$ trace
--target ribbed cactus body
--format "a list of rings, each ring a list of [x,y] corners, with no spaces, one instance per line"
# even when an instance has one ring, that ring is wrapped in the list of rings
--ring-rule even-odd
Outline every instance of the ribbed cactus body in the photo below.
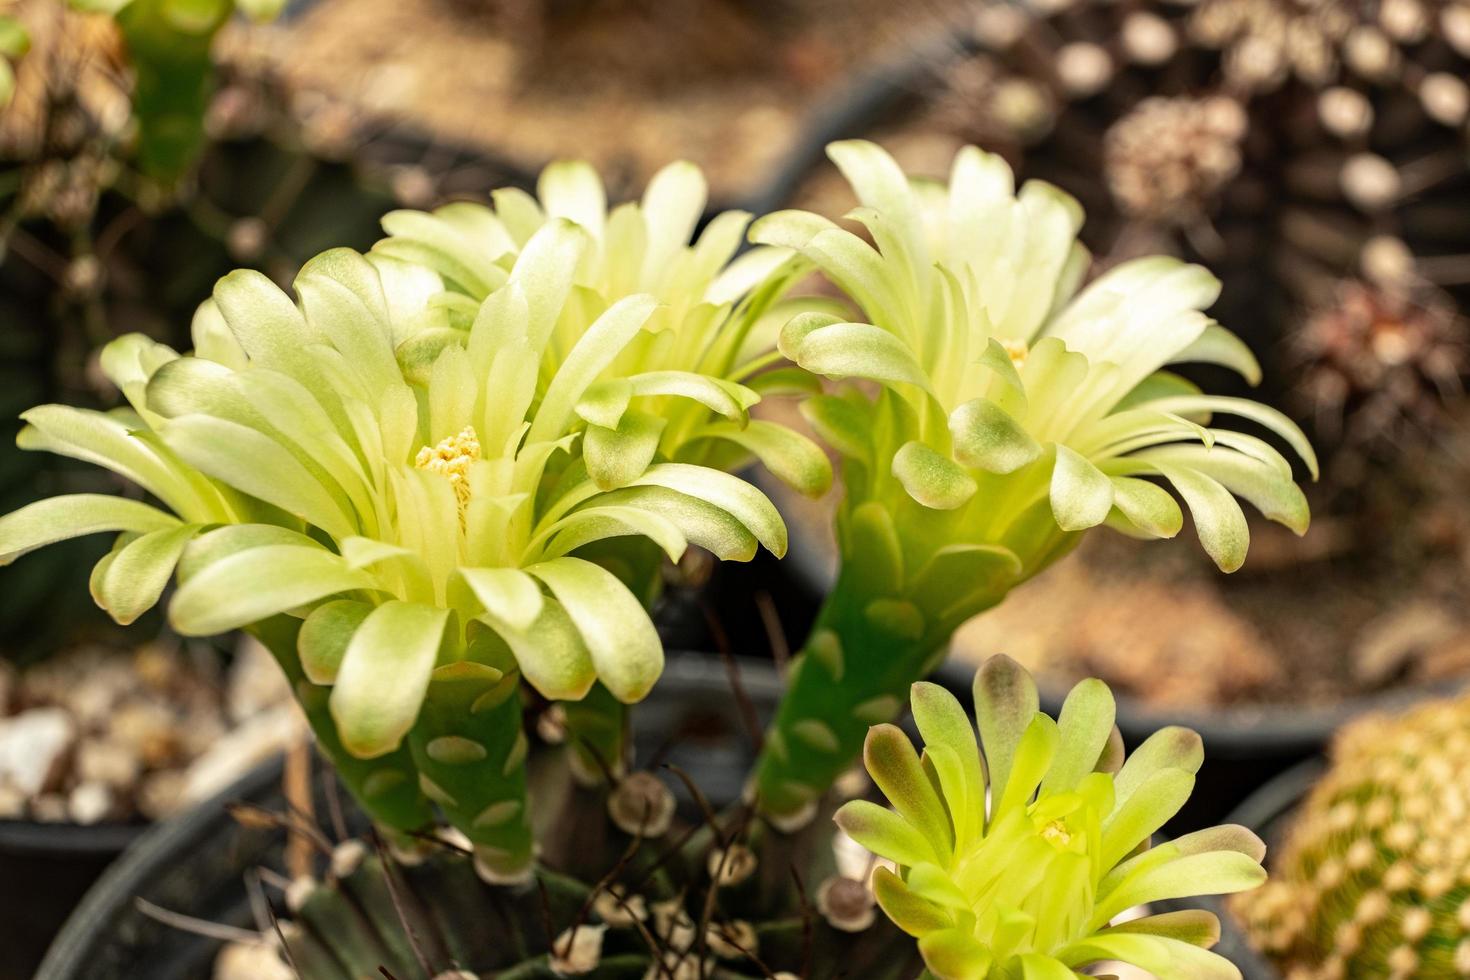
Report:
[[[1445,978],[1470,976],[1470,751],[1470,696],[1421,706],[1403,715],[1369,717],[1343,730],[1334,747],[1332,766],[1297,813],[1265,887],[1235,899],[1235,911],[1246,924],[1253,943],[1280,964],[1288,980],[1332,980],[1336,978]]]
[[[546,846],[526,882],[487,884],[471,840],[447,828],[379,846],[358,837],[337,843],[311,875],[299,877],[287,888],[278,931],[268,928],[261,937],[302,980],[359,980],[389,975],[400,980],[524,980],[571,976],[610,980],[758,980],[762,978],[909,980],[921,967],[911,939],[878,913],[859,849],[837,845],[831,820],[815,820],[797,836],[775,832],[739,805],[692,822],[676,810],[672,778],[641,769],[593,787],[571,779],[566,766],[568,747],[534,751],[531,774],[540,802],[530,816]]]

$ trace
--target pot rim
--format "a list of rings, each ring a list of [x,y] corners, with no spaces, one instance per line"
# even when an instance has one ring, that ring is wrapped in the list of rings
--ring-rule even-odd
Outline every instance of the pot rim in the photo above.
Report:
[[[261,764],[208,801],[143,830],[132,845],[105,870],[61,926],[33,980],[72,980],[83,975],[99,938],[106,935],[115,919],[133,910],[133,899],[158,865],[180,853],[205,845],[218,829],[219,821],[228,819],[226,803],[257,798],[281,781],[284,761],[281,755]]]
[[[1163,727],[1178,726],[1194,730],[1204,740],[1207,757],[1220,760],[1293,759],[1323,751],[1338,728],[1366,714],[1401,709],[1431,698],[1452,695],[1466,686],[1466,679],[1406,685],[1375,693],[1357,695],[1323,706],[1306,706],[1269,702],[1223,707],[1198,706],[1152,707],[1132,697],[1115,694],[1118,727],[1126,742],[1136,744]],[[936,670],[936,678],[947,687],[968,691],[977,664],[950,658]],[[1050,713],[1059,711],[1068,690],[1060,685],[1039,682],[1042,708]]]
[[[6,819],[0,821],[0,853],[12,855],[46,855],[62,857],[91,858],[113,856],[123,851],[147,831],[153,824],[147,821],[111,822],[84,824],[63,821],[55,822]]]

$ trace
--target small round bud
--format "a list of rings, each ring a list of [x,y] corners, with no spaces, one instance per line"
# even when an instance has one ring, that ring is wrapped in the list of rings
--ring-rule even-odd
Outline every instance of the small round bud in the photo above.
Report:
[[[1381,80],[1389,78],[1396,72],[1399,62],[1399,54],[1392,42],[1382,31],[1370,26],[1363,25],[1352,29],[1344,43],[1344,56],[1349,66],[1357,73],[1370,79]]]
[[[1401,182],[1397,171],[1390,162],[1378,155],[1364,152],[1349,157],[1342,167],[1339,179],[1341,188],[1349,201],[1362,210],[1370,212],[1382,210],[1394,202],[1401,192]]]
[[[758,950],[758,939],[755,929],[749,922],[742,920],[733,920],[728,922],[711,924],[706,931],[706,946],[716,956],[723,959],[740,959],[756,954]]]
[[[1406,980],[1414,976],[1419,964],[1418,955],[1412,947],[1402,944],[1391,951],[1386,960],[1391,972],[1390,976],[1396,980]]]
[[[1446,72],[1435,72],[1426,76],[1420,84],[1419,94],[1422,105],[1429,116],[1445,126],[1456,127],[1464,123],[1470,112],[1470,90],[1462,79]]]
[[[592,910],[602,922],[615,927],[625,927],[647,919],[648,911],[645,899],[640,894],[627,895],[621,886],[614,884],[598,892],[593,901]]]
[[[1458,2],[1444,8],[1440,17],[1440,26],[1445,39],[1461,56],[1470,58],[1470,3]]]
[[[1429,910],[1421,905],[1409,909],[1404,913],[1401,926],[1404,938],[1411,943],[1417,943],[1425,937],[1433,927],[1433,919]]]
[[[1345,139],[1359,137],[1366,133],[1372,126],[1374,115],[1372,106],[1361,93],[1347,87],[1333,87],[1325,90],[1318,97],[1318,115],[1325,129],[1335,136]]]
[[[1354,911],[1354,920],[1365,926],[1374,924],[1386,918],[1391,908],[1391,903],[1387,894],[1382,891],[1374,890],[1365,893],[1359,901]]]
[[[416,166],[403,166],[394,169],[390,177],[390,188],[395,198],[402,206],[410,208],[426,208],[432,205],[438,194],[437,182],[424,168]]]
[[[1363,935],[1362,928],[1355,922],[1349,920],[1339,923],[1334,933],[1333,940],[1335,951],[1339,953],[1351,956],[1361,948]]]
[[[1428,14],[1420,0],[1381,0],[1379,11],[1379,23],[1388,36],[1400,42],[1411,44],[1418,43],[1426,36],[1429,25]]]
[[[1023,79],[1009,78],[997,84],[992,95],[991,110],[999,123],[1022,138],[1029,139],[1039,138],[1049,130],[1054,120],[1050,102],[1045,92],[1035,83]]]
[[[226,246],[229,253],[235,261],[243,263],[253,263],[262,255],[269,240],[269,228],[265,221],[257,217],[246,217],[233,222],[226,233]]]
[[[1403,240],[1394,236],[1380,235],[1369,239],[1363,246],[1360,253],[1360,265],[1364,276],[1382,286],[1390,286],[1405,283],[1414,273],[1414,256]],[[1387,798],[1379,797],[1370,802],[1364,812],[1364,823],[1369,826],[1382,826],[1392,818],[1392,804]]]
[[[1127,16],[1121,28],[1121,37],[1124,50],[1132,61],[1147,66],[1156,66],[1168,61],[1178,49],[1178,39],[1173,29],[1166,21],[1154,14],[1142,11],[1135,11]]]
[[[360,866],[367,855],[367,846],[363,841],[356,839],[351,839],[338,844],[332,851],[330,861],[331,875],[338,879],[348,877]]]
[[[92,295],[100,289],[104,278],[104,272],[101,262],[96,256],[88,254],[80,256],[70,262],[66,268],[64,283],[66,289],[75,294],[83,296]]]
[[[299,913],[319,887],[319,883],[311,875],[304,875],[291,879],[285,890],[286,907],[293,915]]]
[[[538,737],[546,744],[556,746],[564,743],[567,736],[567,727],[565,711],[561,704],[553,704],[539,715],[536,722],[536,729]]]
[[[974,32],[977,38],[983,41],[990,47],[998,51],[1003,51],[1020,39],[1029,24],[1029,19],[1020,7],[1011,5],[986,4],[981,6],[974,19]]]
[[[1107,85],[1113,74],[1113,61],[1104,48],[1088,42],[1075,42],[1063,46],[1056,54],[1055,63],[1058,76],[1069,93],[1075,97],[1084,98],[1094,95]]]
[[[678,899],[653,904],[654,934],[659,938],[672,950],[681,953],[691,948],[696,936],[695,922]]]

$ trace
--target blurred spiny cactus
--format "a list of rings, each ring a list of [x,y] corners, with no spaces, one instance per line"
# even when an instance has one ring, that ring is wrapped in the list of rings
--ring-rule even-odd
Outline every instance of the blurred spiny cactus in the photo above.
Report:
[[[1470,803],[1470,697],[1419,706],[1405,715],[1368,717],[1344,730],[1334,745],[1332,766],[1296,815],[1266,887],[1234,899],[1234,909],[1246,925],[1254,944],[1279,963],[1290,980],[1326,980],[1343,977],[1412,978],[1470,976],[1470,839],[1465,832]]]
[[[1296,389],[1298,408],[1313,413],[1316,430],[1328,439],[1356,442],[1405,436],[1410,429],[1433,430],[1449,423],[1445,406],[1462,396],[1470,328],[1448,295],[1429,288],[1388,289],[1362,280],[1343,279],[1328,302],[1312,310],[1290,337],[1292,359],[1299,374]]]
[[[1460,396],[1465,326],[1447,312],[1470,299],[1470,158],[1466,149],[1470,134],[1470,5],[1461,0],[1211,0],[1122,4],[1087,0],[1032,0],[1028,7],[980,3],[973,19],[974,52],[951,64],[929,111],[933,126],[1002,153],[1026,176],[1049,180],[1078,197],[1095,220],[1087,242],[1108,261],[1159,250],[1210,263],[1226,282],[1224,320],[1255,325],[1252,345],[1288,355],[1266,365],[1268,381],[1288,389],[1302,416],[1324,422],[1319,434],[1356,456],[1380,454],[1409,435],[1443,432],[1446,403]],[[1355,341],[1326,337],[1363,298],[1381,310],[1428,312],[1399,334],[1388,360],[1372,347],[1340,357],[1320,349]]]
[[[914,976],[920,966],[911,940],[878,913],[866,880],[868,854],[856,848],[834,848],[832,830],[798,846],[767,828],[742,806],[689,823],[676,813],[675,797],[664,779],[642,769],[620,778],[610,792],[596,793],[552,777],[559,751],[541,745],[532,752],[533,781],[551,778],[567,796],[554,795],[532,817],[552,833],[533,880],[519,887],[487,886],[475,872],[467,841],[451,830],[421,838],[418,848],[385,850],[357,837],[329,846],[316,873],[296,877],[284,891],[285,919],[261,938],[303,980],[331,980],[384,975],[454,980],[493,977],[503,980],[573,976],[635,980],[731,980],[860,977],[870,980],[900,980]]]

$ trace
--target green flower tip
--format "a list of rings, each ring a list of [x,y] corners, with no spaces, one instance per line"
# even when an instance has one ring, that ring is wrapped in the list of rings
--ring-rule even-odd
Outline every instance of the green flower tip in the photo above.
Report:
[[[1077,237],[1084,218],[1078,203],[1055,187],[1033,180],[1016,190],[1012,173],[1000,158],[971,147],[959,152],[947,184],[913,181],[876,144],[854,141],[833,144],[828,150],[862,204],[849,216],[865,226],[872,243],[819,215],[789,210],[764,217],[753,226],[753,240],[799,252],[854,301],[859,317],[815,311],[787,322],[779,337],[781,351],[804,368],[829,378],[877,382],[879,398],[818,396],[807,414],[821,435],[847,459],[848,492],[854,503],[876,498],[906,520],[905,537],[951,541],[957,530],[969,542],[1011,547],[1034,572],[1080,532],[1103,523],[1139,538],[1171,538],[1184,524],[1179,502],[1158,483],[1170,485],[1192,514],[1202,545],[1222,570],[1233,571],[1243,562],[1250,536],[1236,496],[1300,534],[1310,517],[1290,461],[1270,442],[1239,430],[1214,427],[1214,416],[1235,416],[1266,430],[1316,477],[1317,461],[1301,430],[1280,413],[1247,399],[1208,395],[1169,370],[1178,363],[1213,363],[1258,381],[1259,365],[1241,341],[1202,312],[1216,300],[1220,284],[1207,270],[1163,255],[1126,262],[1083,285],[1092,262]]]
[[[1114,700],[1105,683],[1087,680],[1072,689],[1056,722],[1038,710],[1035,684],[1024,668],[1001,656],[982,667],[974,681],[979,737],[957,699],[941,687],[920,682],[911,689],[914,719],[925,743],[921,756],[898,728],[882,724],[869,731],[864,764],[893,809],[855,800],[837,811],[836,822],[856,841],[893,865],[878,867],[872,880],[879,905],[895,924],[916,938],[927,969],[939,980],[1069,980],[1099,961],[1126,961],[1164,980],[1240,977],[1238,969],[1208,949],[1218,940],[1219,922],[1205,910],[1186,910],[1117,921],[1129,909],[1155,901],[1250,890],[1265,881],[1263,843],[1241,826],[1215,827],[1150,847],[1151,837],[1187,800],[1203,757],[1198,735],[1180,728],[1158,732],[1125,761],[1114,725]]]
[[[49,404],[27,412],[18,444],[102,465],[138,486],[157,503],[83,493],[43,500],[0,518],[0,563],[64,538],[113,531],[116,545],[93,570],[92,595],[122,623],[156,605],[177,568],[180,585],[168,607],[172,625],[189,636],[218,633],[284,615],[302,618],[298,666],[311,683],[330,687],[330,711],[345,749],[364,759],[391,753],[414,725],[437,670],[465,661],[524,678],[548,698],[581,699],[596,680],[626,703],[644,698],[661,673],[664,651],[646,611],[624,581],[577,553],[587,545],[649,539],[674,561],[693,543],[723,558],[750,559],[759,547],[784,554],[787,530],[769,499],[729,471],[753,457],[808,493],[830,484],[830,466],[818,446],[788,429],[748,416],[769,383],[765,377],[776,327],[805,306],[782,299],[801,267],[787,250],[764,247],[736,258],[749,216],[722,214],[690,241],[705,204],[704,179],[692,165],[675,165],[656,177],[641,202],[608,210],[600,182],[586,164],[548,167],[537,198],[515,190],[496,191],[491,206],[455,203],[430,214],[402,211],[384,217],[387,237],[366,255],[334,248],[305,264],[290,295],[260,273],[239,270],[223,278],[194,318],[192,355],[132,334],[107,345],[100,363],[128,404],[107,413]]]

